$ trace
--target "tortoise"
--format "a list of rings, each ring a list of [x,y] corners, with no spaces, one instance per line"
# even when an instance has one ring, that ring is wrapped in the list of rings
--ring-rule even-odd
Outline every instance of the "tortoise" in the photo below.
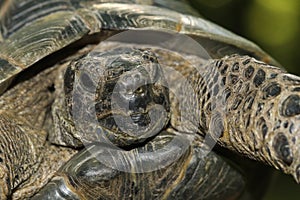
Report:
[[[242,156],[263,162],[294,176],[298,183],[300,178],[298,127],[300,108],[300,78],[283,70],[275,60],[253,43],[199,17],[194,10],[181,1],[170,1],[130,0],[126,1],[98,0],[81,1],[77,0],[27,1],[1,1],[0,70],[1,107],[0,115],[0,199],[239,199],[247,183],[241,170],[226,159],[212,151],[213,144],[223,152],[225,148]],[[198,46],[188,45],[190,41],[197,43],[208,54],[198,53]]]

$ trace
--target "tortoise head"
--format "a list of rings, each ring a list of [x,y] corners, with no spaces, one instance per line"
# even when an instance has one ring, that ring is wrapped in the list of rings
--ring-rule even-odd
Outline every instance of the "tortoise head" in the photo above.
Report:
[[[75,122],[75,126],[81,123],[81,135],[76,137],[80,140],[90,142],[100,138],[104,135],[113,143],[117,145],[124,146],[145,141],[146,139],[155,135],[163,128],[165,127],[169,120],[169,104],[168,91],[161,66],[159,64],[155,55],[148,50],[135,49],[129,48],[118,48],[103,52],[92,52],[86,56],[74,62],[67,68],[64,79],[65,101],[67,109]]]

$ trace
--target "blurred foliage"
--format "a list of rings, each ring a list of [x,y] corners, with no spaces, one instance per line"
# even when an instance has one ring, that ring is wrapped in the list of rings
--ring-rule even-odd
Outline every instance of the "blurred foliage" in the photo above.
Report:
[[[299,47],[300,41],[299,37],[300,33],[300,0],[190,0],[190,3],[206,18],[234,32],[235,33],[255,42],[273,57],[281,63],[287,71],[300,75],[300,68],[297,62],[300,56],[300,51]]]
[[[256,43],[284,66],[287,71],[300,75],[300,68],[298,62],[300,55],[300,11],[300,0],[190,0],[190,3],[200,12],[202,16],[230,30],[235,33],[244,37]],[[264,200],[289,200],[300,199],[300,185],[297,185],[291,176],[285,175],[277,171],[276,171],[270,186],[269,186]]]

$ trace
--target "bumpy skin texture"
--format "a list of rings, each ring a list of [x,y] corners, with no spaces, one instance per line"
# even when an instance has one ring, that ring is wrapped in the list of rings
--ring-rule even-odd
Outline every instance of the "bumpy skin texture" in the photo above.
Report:
[[[0,148],[0,165],[1,171],[0,188],[0,199],[5,199],[12,196],[13,199],[23,199],[31,196],[50,179],[63,163],[67,161],[74,153],[74,150],[57,147],[54,148],[46,143],[47,132],[42,128],[46,123],[46,116],[51,104],[54,99],[54,95],[50,88],[53,84],[58,71],[50,69],[35,77],[13,88],[1,96],[0,101],[1,108],[0,115],[0,139],[1,143]],[[13,196],[11,191],[14,191]]]
[[[86,150],[75,156],[60,170],[55,178],[32,199],[140,199],[224,199],[237,198],[245,183],[238,172],[234,170],[225,162],[216,155],[212,153],[203,159],[202,155],[206,153],[207,149],[201,147],[203,142],[195,140],[193,144],[181,154],[176,161],[157,169],[153,169],[143,173],[132,173],[150,163],[161,164],[161,159],[167,160],[172,158],[185,141],[183,139],[163,153],[159,153],[159,150],[163,148],[174,139],[175,135],[169,132],[163,132],[143,147],[137,148],[128,152],[120,159],[115,159],[116,155],[108,159],[113,159],[113,165],[109,165],[107,159],[107,153],[111,151],[115,153],[112,148],[104,144],[92,145]],[[117,165],[121,165],[126,171],[116,170]],[[225,178],[226,184],[219,179]],[[209,183],[214,183],[214,187],[211,187]],[[151,153],[150,157],[145,153]]]
[[[298,94],[291,92],[298,86],[295,82],[291,85],[285,84],[285,88],[273,87],[273,83],[281,82],[288,77],[296,80],[297,78],[280,69],[255,60],[246,56],[233,56],[205,62],[199,57],[188,55],[181,55],[175,52],[155,47],[147,47],[156,53],[160,65],[165,67],[161,75],[166,77],[170,91],[171,111],[171,124],[181,136],[186,137],[197,133],[202,136],[208,135],[215,140],[222,146],[254,159],[259,160],[274,166],[279,166],[287,172],[294,173],[291,163],[286,163],[291,154],[296,152],[289,153],[296,147],[289,146],[289,139],[278,140],[277,138],[287,137],[285,133],[275,132],[276,128],[274,124],[267,127],[263,125],[261,130],[256,122],[263,116],[255,116],[255,114],[261,110],[251,109],[251,106],[257,105],[262,101],[266,107],[273,104],[275,100],[279,104],[284,103],[266,111],[274,113],[263,113],[267,124],[272,123],[273,119],[267,118],[267,116],[283,113],[286,100],[286,91],[293,97]],[[88,163],[84,168],[76,164],[82,159],[87,158],[89,153],[85,152],[69,161],[68,167],[62,169],[54,179],[35,198],[48,198],[52,197],[64,199],[74,195],[78,198],[86,199],[98,196],[115,199],[122,198],[126,199],[127,195],[105,196],[106,187],[102,181],[108,179],[112,181],[107,183],[114,185],[114,179],[119,180],[119,178],[128,185],[134,180],[130,178],[124,179],[128,174],[121,171],[117,172],[111,168],[105,168],[102,163],[105,159],[100,156],[91,156],[97,164],[92,174],[100,174],[95,184],[95,179],[82,178],[74,174],[81,174],[88,170]],[[127,55],[131,52],[141,51],[140,58],[144,55],[143,51],[149,51],[146,47],[109,42],[100,44],[102,48],[82,59],[98,59],[102,52],[106,52],[101,56],[112,55],[117,51],[119,56],[130,59]],[[177,194],[171,185],[175,184],[170,182],[167,189],[163,189],[164,193],[152,198],[171,198],[175,194],[176,198],[187,198],[185,192]],[[194,170],[187,156],[184,161],[187,168],[180,167],[183,171],[174,174],[200,173],[200,177],[207,173],[206,168]],[[131,162],[134,167],[134,162],[130,160],[131,156],[123,156],[125,160],[113,158],[115,163],[124,163]],[[201,190],[193,189],[189,196],[199,195],[198,199],[206,199]],[[288,109],[289,113],[297,111],[298,102],[293,102]],[[185,179],[189,176],[175,181],[178,188],[185,186]],[[143,199],[150,196],[140,191],[136,193],[136,199]],[[192,149],[196,152],[202,148],[204,144],[192,143]],[[173,72],[179,72],[187,81],[182,84]],[[197,187],[201,185],[200,189],[206,188],[200,182],[194,183],[195,179],[190,179],[191,184]],[[83,189],[87,185],[95,189],[95,194],[78,188]],[[103,153],[102,145],[90,148],[96,149],[97,155]],[[152,170],[149,179],[164,170],[160,168],[159,172]],[[250,119],[242,117],[253,112],[254,117]],[[207,199],[218,198],[219,193],[207,197]],[[256,93],[260,101],[253,99],[252,93]],[[201,163],[201,156],[196,154],[197,163]],[[237,187],[236,183],[243,183],[235,180],[230,187]],[[117,66],[127,63],[129,61],[123,60]],[[160,134],[152,143],[159,142]],[[263,136],[271,135],[267,142]],[[211,153],[206,159],[210,159],[215,155]],[[135,159],[143,160],[137,153]],[[175,163],[179,165],[183,164],[179,159]],[[130,172],[138,170],[138,165],[137,168],[129,169]],[[116,177],[115,172],[124,174]],[[278,115],[282,121],[285,115]],[[64,197],[58,197],[54,195],[59,193]],[[169,166],[170,170],[174,172],[173,166]],[[150,187],[147,187],[150,191],[156,191]],[[239,98],[242,93],[246,98]],[[228,177],[224,173],[219,176]],[[176,70],[170,71],[169,67]],[[280,96],[282,91],[285,96]],[[138,188],[143,188],[142,183]],[[68,112],[67,108],[62,112]],[[297,166],[297,160],[293,165]],[[111,173],[106,174],[107,169]],[[147,145],[142,148],[148,149]],[[135,188],[129,187],[130,191]],[[134,154],[135,149],[130,152]],[[135,174],[134,178],[140,176]],[[228,180],[222,183],[229,183]],[[178,107],[178,103],[183,104]],[[71,191],[66,192],[66,188]],[[266,147],[269,151],[265,152]],[[276,97],[283,100],[277,100]],[[266,97],[267,101],[263,102]],[[52,189],[56,186],[56,190]]]
[[[177,64],[176,70],[180,72],[188,81],[181,84],[175,74],[165,73],[167,77],[171,91],[177,91],[173,98],[171,94],[171,124],[177,130],[190,133],[198,133],[203,136],[208,135],[216,141],[222,146],[228,148],[252,159],[261,161],[294,176],[295,180],[299,183],[299,141],[298,137],[299,127],[300,101],[299,90],[300,78],[281,69],[256,60],[247,56],[241,56],[235,55],[216,60],[205,62],[199,58],[195,57],[188,57],[184,60],[175,54],[159,50],[158,55],[161,56],[160,61],[165,62],[163,66],[173,66],[165,60],[171,60]],[[178,106],[178,102],[182,104]]]
[[[70,63],[65,72],[56,83],[58,97],[52,105],[55,130],[50,133],[49,140],[53,143],[70,146],[80,147],[80,145],[103,139],[100,135],[105,135],[114,144],[120,146],[126,146],[142,142],[158,133],[168,123],[169,115],[169,108],[168,91],[166,83],[162,75],[162,70],[156,59],[151,52],[137,50],[121,48],[108,52],[98,52],[95,49],[89,54],[83,58],[74,61]],[[80,141],[77,145],[74,141]],[[68,137],[72,139],[65,139]]]
[[[300,100],[299,92],[300,78],[287,73],[283,70],[260,62],[250,57],[246,57],[232,56],[212,62],[208,75],[212,80],[216,80],[209,89],[211,94],[216,97],[223,109],[219,110],[215,107],[219,105],[213,100],[206,100],[202,109],[206,114],[205,118],[209,117],[211,110],[216,110],[221,114],[212,118],[210,124],[216,124],[221,131],[218,133],[213,133],[213,137],[217,139],[221,145],[231,149],[254,159],[262,161],[284,171],[285,173],[292,174],[297,182],[300,182],[299,138]],[[199,87],[203,81],[199,78],[196,82],[195,90],[200,92]],[[207,121],[206,126],[209,130],[209,125]],[[213,69],[218,69],[215,73]]]
[[[202,19],[184,15],[168,10],[149,6],[89,1],[46,1],[41,7],[36,6],[38,2],[29,0],[22,3],[15,1],[4,15],[0,9],[1,20],[0,55],[1,72],[0,77],[0,93],[6,89],[14,76],[30,67],[56,66],[33,77],[26,78],[21,74],[22,81],[1,96],[0,127],[0,192],[1,198],[25,199],[31,196],[47,184],[34,198],[63,199],[78,198],[145,199],[149,197],[169,199],[233,199],[238,197],[245,183],[240,173],[212,152],[202,159],[203,151],[210,148],[200,142],[204,136],[210,136],[222,146],[252,158],[265,162],[292,174],[299,181],[297,124],[299,111],[299,78],[288,74],[281,70],[242,56],[228,57],[207,62],[197,56],[180,54],[155,47],[146,50],[144,44],[139,48],[135,44],[125,48],[108,48],[108,58],[101,52],[91,53],[82,60],[81,55],[86,53],[75,51],[84,44],[94,44],[109,36],[128,29],[147,28],[153,30],[167,30],[189,35],[202,44],[212,58],[219,58],[232,53],[246,54],[267,62],[276,63],[254,44]],[[115,84],[126,65],[129,71],[137,68],[136,64],[148,67],[154,67],[152,72],[145,76],[143,68],[132,74],[144,79],[155,80],[140,89],[129,81],[124,80],[121,85],[125,92],[120,94],[133,103],[126,112],[121,111],[123,117],[130,116],[137,128],[154,125],[146,118],[153,104],[161,104],[168,111],[165,119],[158,122],[170,128],[167,132],[148,135],[142,139],[133,132],[131,137],[125,136],[115,125],[110,116],[112,112],[120,112],[108,106],[113,86],[105,84]],[[71,111],[78,91],[84,93],[88,98],[77,101],[87,106],[89,101],[95,101],[98,113],[83,112],[75,117],[86,120],[91,113],[97,116],[97,126],[84,126],[86,132],[102,129],[98,133],[105,133],[109,140],[121,146],[125,145],[129,153],[121,159],[111,159],[117,166],[129,162],[128,171],[112,169],[97,160],[91,152],[95,152],[100,160],[108,158],[102,152],[111,150],[101,139],[79,134],[73,121],[74,117]],[[148,173],[138,173],[139,168],[134,161],[140,159],[142,165],[150,161],[174,161],[175,151],[167,151],[162,155],[154,153],[153,149],[159,149],[167,146],[174,134],[189,139],[190,144],[177,160],[164,168],[154,169]],[[85,66],[93,63],[93,69],[113,74],[117,71],[116,77],[106,76],[109,80],[99,82],[90,74],[86,76],[80,73]],[[96,139],[100,139],[100,143],[92,145],[70,158],[77,150],[70,148],[56,146],[51,143],[79,148]],[[178,85],[178,76],[158,65],[171,67],[180,73],[188,81]],[[165,82],[160,75],[156,80],[154,71],[163,71],[170,93],[163,87],[154,84]],[[96,98],[89,94],[90,86],[96,90]],[[124,53],[123,49],[127,49],[125,59],[117,60]],[[74,87],[72,77],[81,84]],[[127,59],[134,56],[134,52],[138,52],[136,59]],[[99,65],[99,59],[103,61],[107,66]],[[94,48],[91,46],[84,50],[88,52]],[[180,141],[170,149],[180,146]],[[67,57],[72,53],[76,53],[75,57]],[[151,154],[143,158],[143,152]],[[54,176],[53,180],[47,183]]]
[[[183,98],[181,99],[186,99],[184,105],[192,105],[196,103],[197,109],[187,107],[188,121],[194,122],[194,127],[180,123],[175,118],[172,124],[179,130],[188,130],[193,132],[197,129],[200,134],[205,135],[209,134],[213,138],[222,146],[247,156],[253,159],[261,161],[294,176],[295,180],[299,183],[299,141],[298,137],[299,127],[300,102],[299,91],[300,78],[281,69],[261,62],[247,56],[242,57],[236,55],[209,62],[202,68],[199,74],[199,69],[190,70],[186,80],[190,80],[189,84],[193,86],[194,93],[187,92],[186,85],[181,86]]]
[[[152,119],[158,127],[164,128],[169,116],[168,92],[161,67],[156,58],[150,50],[123,45],[110,49],[110,45],[103,48],[95,49],[87,55],[69,64],[64,75],[65,79],[58,77],[56,84],[58,97],[52,106],[54,113],[61,112],[53,115],[55,126],[61,130],[57,132],[72,130],[69,134],[85,144],[93,142],[101,142],[82,151],[75,156],[59,171],[51,182],[47,184],[42,191],[35,195],[34,199],[89,199],[93,198],[108,199],[171,199],[175,198],[180,199],[214,199],[237,198],[240,194],[245,185],[244,179],[239,172],[235,170],[218,156],[211,152],[203,162],[203,154],[210,149],[201,144],[200,138],[187,140],[188,135],[184,136],[179,132],[180,138],[177,142],[169,144],[170,140],[174,142],[174,135],[170,132],[159,133],[160,130],[155,130],[152,122],[148,124],[143,123],[144,117],[136,119],[136,115],[149,117],[158,104],[162,106],[167,114],[160,117],[160,113],[156,113],[157,118]],[[159,134],[154,140],[148,141],[144,147],[134,148],[126,153],[121,149],[113,151],[115,147],[109,145],[108,141],[125,147],[132,144],[132,137],[124,137],[123,134],[137,134],[137,140],[133,142],[144,142],[144,137],[154,137],[143,130],[148,131],[152,134]],[[115,102],[121,105],[126,105],[125,101],[134,105],[124,112],[122,111],[127,108],[112,109],[112,96],[116,93],[118,97]],[[121,128],[114,125],[116,117],[126,122],[126,126]],[[76,123],[83,123],[81,127],[68,122],[74,121],[76,113],[81,120]],[[80,110],[71,111],[75,109],[90,108],[91,104],[92,108],[87,111],[95,109],[95,113],[86,111],[81,114]],[[140,126],[142,139],[136,132],[131,132],[136,126]],[[220,179],[226,179],[215,186],[214,182]],[[117,83],[121,84],[122,90],[112,90],[118,87]],[[108,165],[111,161],[113,166],[120,167],[124,170]],[[150,163],[151,168],[142,169]],[[64,145],[67,140],[58,141]],[[99,101],[102,105],[99,113]],[[81,132],[78,128],[83,128],[85,132]],[[100,135],[94,133],[100,129]],[[139,101],[143,96],[148,98]],[[168,149],[162,152],[158,149]],[[215,189],[210,189],[213,183]],[[120,188],[115,188],[115,185],[120,185]],[[79,95],[76,90],[83,92]],[[121,143],[115,139],[122,139]],[[59,138],[65,137],[63,133]],[[123,97],[131,97],[124,100]],[[163,163],[169,163],[166,167]],[[98,97],[103,96],[104,100]]]

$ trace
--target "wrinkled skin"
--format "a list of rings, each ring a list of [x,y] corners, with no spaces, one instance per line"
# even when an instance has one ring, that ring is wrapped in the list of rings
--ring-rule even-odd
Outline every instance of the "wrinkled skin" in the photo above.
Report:
[[[89,135],[80,135],[76,128],[65,122],[73,122],[69,119],[58,122],[64,114],[56,115],[58,110],[66,115],[70,114],[71,105],[68,100],[68,92],[63,92],[59,89],[67,91],[69,84],[66,78],[68,69],[73,67],[75,63],[67,61],[66,64],[47,70],[34,78],[18,85],[2,96],[3,104],[12,98],[16,103],[25,89],[27,94],[38,95],[44,92],[47,98],[42,98],[38,102],[31,96],[23,104],[32,104],[42,111],[50,110],[45,108],[52,104],[52,111],[53,115],[50,119],[42,120],[41,129],[50,130],[49,134],[58,131],[52,129],[54,121],[54,127],[74,131],[68,133],[81,138],[80,141],[101,142],[82,150],[69,160],[56,174],[49,184],[33,198],[40,199],[89,199],[93,198],[114,199],[125,199],[133,195],[135,199],[161,199],[186,198],[188,193],[190,199],[209,199],[213,198],[218,199],[238,197],[244,187],[245,183],[240,173],[229,165],[213,152],[205,156],[210,150],[201,141],[200,137],[189,136],[187,132],[185,136],[171,129],[156,136],[154,140],[147,142],[145,146],[137,147],[132,146],[128,154],[118,150],[121,157],[117,157],[115,151],[109,153],[115,147],[110,145],[100,138],[96,138]],[[29,171],[18,173],[24,187],[18,188],[15,183],[11,186],[15,191],[12,197],[16,199],[29,197],[51,178],[53,174],[76,150],[58,147],[58,153],[48,151],[55,146],[50,146],[48,140],[43,143],[39,142],[42,146],[34,146],[34,150],[39,158],[27,158],[36,162],[37,169],[33,168]],[[163,97],[168,91],[161,83],[164,76],[160,65],[156,65],[160,75],[150,84],[145,85],[150,88],[144,91],[159,90],[159,100],[164,99],[162,105],[167,106],[164,111],[169,112],[169,96]],[[128,67],[147,69],[148,62],[142,63],[148,50],[143,51],[126,47],[125,49],[114,49],[110,52],[121,54],[120,50],[125,54],[136,52],[136,61]],[[137,90],[129,90],[129,94],[134,93],[134,99],[143,96],[137,84]],[[34,123],[33,134],[40,139],[41,133]],[[32,113],[28,123],[30,127],[30,119],[35,123],[34,117],[41,117],[41,113]],[[45,177],[39,175],[38,170],[49,172]],[[128,64],[128,60],[119,60],[117,55],[118,64]],[[36,84],[46,77],[49,82],[42,84]],[[215,182],[221,178],[228,180],[215,185]],[[27,176],[34,180],[39,179],[42,183],[31,182]],[[150,163],[150,168],[143,169],[144,163]],[[6,109],[11,110],[20,105],[11,105]],[[22,133],[28,136],[28,140],[34,140],[26,131]],[[116,188],[115,185],[124,184],[125,188]],[[169,115],[164,115],[166,124],[169,120]],[[143,125],[140,126],[152,128],[153,124]],[[114,161],[112,166],[108,165],[110,160]],[[54,159],[59,160],[62,156],[65,159],[58,162]],[[102,53],[102,57],[105,62],[107,58]],[[86,86],[85,82],[80,82],[79,85]],[[49,87],[55,84],[55,91]],[[20,107],[20,113],[27,109]],[[81,60],[75,59],[77,63],[82,64]],[[213,183],[215,186],[214,190],[210,189]],[[123,164],[127,162],[132,164],[128,166]],[[133,186],[137,190],[132,194]],[[76,80],[76,73],[71,76]],[[107,67],[113,66],[109,61]],[[96,87],[104,87],[105,83]],[[39,87],[40,93],[35,93]],[[114,136],[110,142],[115,142]],[[142,65],[135,65],[141,61]],[[158,73],[151,73],[155,77]],[[17,98],[11,94],[18,94]],[[92,126],[92,133],[96,129]],[[107,153],[114,156],[107,157]],[[90,127],[84,127],[86,131]],[[27,155],[33,155],[29,151]],[[136,164],[134,160],[140,160]],[[28,187],[32,190],[24,190]],[[149,76],[148,72],[143,75]],[[98,84],[104,83],[99,80]],[[121,81],[123,85],[127,82]],[[122,170],[116,168],[121,166]],[[111,92],[105,95],[112,95]],[[130,55],[129,60],[133,60]],[[132,140],[128,136],[128,141]],[[96,66],[100,67],[99,62]],[[144,182],[145,178],[149,181]],[[107,80],[108,76],[103,78]],[[125,92],[121,94],[126,96]],[[191,138],[187,140],[186,136]],[[10,179],[16,181],[19,179]],[[9,195],[9,189],[6,194]]]
[[[266,163],[294,176],[299,181],[298,129],[299,113],[299,78],[250,57],[237,55],[225,57],[217,48],[228,42],[226,54],[236,53],[249,55],[267,62],[276,63],[256,46],[214,25],[210,28],[223,36],[206,32],[210,40],[202,39],[200,19],[181,15],[174,12],[135,5],[105,4],[91,2],[63,1],[58,4],[71,9],[55,7],[57,13],[45,17],[37,15],[38,20],[31,23],[32,18],[21,12],[28,24],[14,25],[16,21],[5,21],[1,27],[1,46],[0,63],[3,70],[1,77],[1,91],[5,90],[12,80],[11,76],[25,69],[0,98],[0,198],[24,199],[32,197],[36,199],[210,199],[238,199],[245,186],[245,180],[241,172],[210,150],[214,142],[237,153]],[[106,43],[99,48],[93,45],[109,35],[116,34],[113,30],[148,27],[158,29],[164,29],[191,34],[199,42],[204,41],[204,47],[215,60],[210,60],[186,53],[180,53],[149,45]],[[134,7],[137,13],[129,20],[120,20],[118,11],[126,16]],[[61,55],[52,53],[71,45],[70,52]],[[141,14],[159,16],[153,19],[145,17],[149,23],[139,20]],[[2,19],[7,19],[15,14],[13,9]],[[47,5],[36,13],[47,10]],[[86,48],[78,49],[88,41]],[[47,43],[47,39],[60,43]],[[38,69],[44,64],[47,69]],[[115,23],[107,23],[110,19]],[[37,38],[42,38],[37,44]],[[76,8],[76,12],[69,11]]]

